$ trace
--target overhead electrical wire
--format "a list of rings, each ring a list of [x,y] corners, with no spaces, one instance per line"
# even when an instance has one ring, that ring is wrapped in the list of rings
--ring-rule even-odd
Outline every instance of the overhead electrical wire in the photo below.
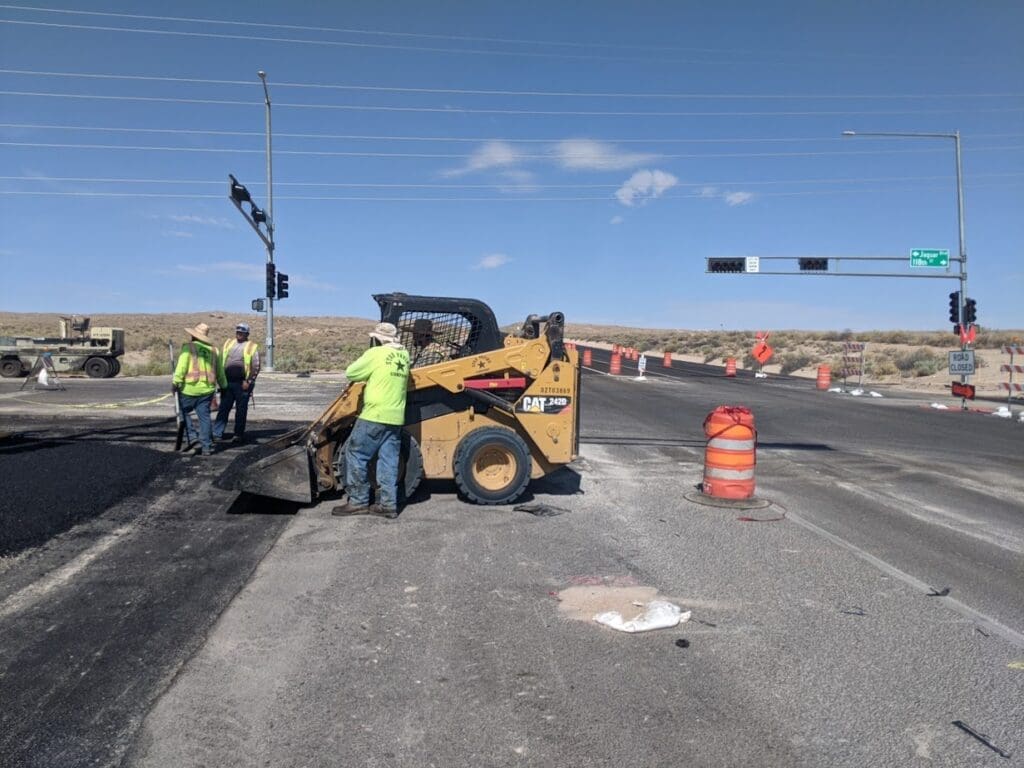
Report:
[[[274,102],[275,107],[306,109],[457,114],[487,114],[543,116],[632,117],[718,117],[795,116],[916,115],[1000,113],[1013,113],[1024,112],[1024,107],[884,110],[817,110],[747,111],[626,111],[604,110],[536,110],[451,107],[413,107],[345,104],[288,103]],[[0,90],[0,95],[13,96],[175,103],[239,106],[264,107],[264,101],[241,101],[237,100],[65,93]]]
[[[901,176],[852,178],[772,179],[686,182],[680,181],[674,186],[701,188],[731,186],[747,186],[805,184],[819,184],[834,185],[852,183],[947,181],[954,179],[953,175],[928,175],[924,176]],[[104,177],[64,177],[32,175],[28,176],[0,176],[0,181],[20,181],[44,183],[62,182],[108,184],[184,184],[224,186],[228,181],[217,180]],[[284,187],[366,188],[481,189],[510,189],[517,185],[506,183],[462,184],[347,182],[276,181],[275,186]],[[531,189],[615,189],[621,187],[621,183],[564,184],[536,183],[522,183],[522,187]],[[973,173],[970,178],[1024,178],[1024,173],[1001,172],[997,173]],[[262,182],[252,182],[248,186],[256,188],[266,185]]]
[[[566,141],[566,137],[552,138],[465,137],[447,136],[412,136],[345,134],[301,133],[274,131],[274,137],[328,140],[406,141],[468,143],[480,143],[499,142],[511,144],[526,143],[542,143],[555,144]],[[94,126],[21,123],[0,123],[0,128],[104,132],[145,133],[191,135],[249,136],[265,138],[265,131],[129,127],[121,126]],[[602,138],[587,136],[576,139],[606,142],[610,144],[639,143],[770,143],[849,142],[841,136],[780,138],[776,137],[710,138]],[[962,136],[966,143],[978,139],[1001,138],[1023,138],[1024,133],[992,133],[978,134],[973,133]]]
[[[650,159],[672,159],[790,157],[835,156],[856,156],[886,154],[920,154],[943,152],[939,147],[924,148],[878,149],[843,151],[817,151],[738,153],[659,153]],[[185,152],[241,154],[265,154],[265,149],[123,145],[44,142],[28,142],[0,141],[0,146],[19,147],[88,149],[101,150]],[[474,158],[476,154],[438,153],[405,153],[299,150],[274,149],[274,154],[281,155],[335,157],[466,159]],[[517,155],[516,160],[560,160],[591,157],[590,153],[555,152],[541,155]],[[999,150],[1003,151],[1024,149],[1024,145],[973,147],[972,152]],[[608,168],[608,170],[623,170],[620,168]]]
[[[402,86],[381,86],[273,81],[273,88],[291,88],[337,90],[368,92],[529,97],[627,98],[709,100],[916,100],[951,98],[1021,98],[1024,94],[1014,93],[922,94],[778,94],[748,93],[673,93],[556,91],[447,88],[433,88]],[[257,81],[159,76],[49,71],[0,68],[0,73],[23,76],[176,83],[208,85],[257,86]]]

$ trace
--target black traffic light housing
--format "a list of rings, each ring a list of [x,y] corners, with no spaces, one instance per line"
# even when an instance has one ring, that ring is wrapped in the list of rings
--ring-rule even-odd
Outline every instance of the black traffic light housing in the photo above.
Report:
[[[270,299],[275,299],[275,285],[276,269],[273,263],[268,262],[266,265],[266,297]]]
[[[246,202],[252,203],[251,196],[246,187],[239,182],[233,175],[229,174],[230,186],[230,198],[238,204]]]
[[[277,297],[279,300],[289,297],[288,274],[278,272],[276,277],[277,293]]]
[[[956,291],[949,294],[949,320],[951,323],[958,324],[960,320],[960,291]]]
[[[745,258],[707,258],[706,263],[706,271],[712,273],[741,273],[745,272]]]
[[[828,271],[828,258],[799,258],[799,267],[800,271]]]
[[[965,300],[964,313],[964,319],[965,323],[975,323],[976,319],[976,301],[970,297]]]

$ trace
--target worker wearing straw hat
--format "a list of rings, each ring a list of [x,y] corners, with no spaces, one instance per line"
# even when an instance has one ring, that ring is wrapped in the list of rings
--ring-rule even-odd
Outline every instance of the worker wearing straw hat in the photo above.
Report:
[[[173,376],[173,390],[180,393],[182,414],[186,416],[185,423],[189,429],[188,413],[194,410],[199,422],[199,435],[200,445],[197,449],[197,455],[208,456],[214,453],[211,422],[211,403],[215,392],[227,389],[227,382],[219,356],[209,336],[209,325],[199,322],[195,327],[185,329],[191,340],[182,345]]]

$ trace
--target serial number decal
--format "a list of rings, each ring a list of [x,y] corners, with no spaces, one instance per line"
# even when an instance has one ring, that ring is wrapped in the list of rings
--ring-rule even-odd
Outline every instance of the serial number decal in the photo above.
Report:
[[[537,390],[538,394],[545,395],[568,395],[571,391],[569,387],[542,387]]]
[[[545,396],[523,396],[516,405],[515,411],[519,413],[534,413],[555,414],[560,413],[567,409],[571,402],[571,398],[562,396],[549,397]]]

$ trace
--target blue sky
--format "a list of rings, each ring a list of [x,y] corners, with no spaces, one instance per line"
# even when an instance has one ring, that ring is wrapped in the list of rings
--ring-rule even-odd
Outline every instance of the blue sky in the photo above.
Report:
[[[946,272],[908,268],[910,248],[958,248],[953,140],[841,137],[842,131],[962,133],[969,286],[982,326],[1024,328],[1024,4],[1011,0],[984,2],[467,2],[84,2],[0,5],[0,310],[52,312],[185,312],[221,309],[245,314],[263,290],[263,245],[227,199],[227,173],[234,173],[266,208],[263,90],[256,71],[266,70],[273,106],[276,261],[290,275],[291,297],[275,306],[277,315],[375,316],[370,293],[388,291],[478,297],[490,303],[503,323],[559,309],[572,321],[675,328],[944,329],[952,280],[704,274],[706,257],[775,256],[761,267],[795,271],[797,257],[898,256],[898,262],[842,262],[841,271]]]

